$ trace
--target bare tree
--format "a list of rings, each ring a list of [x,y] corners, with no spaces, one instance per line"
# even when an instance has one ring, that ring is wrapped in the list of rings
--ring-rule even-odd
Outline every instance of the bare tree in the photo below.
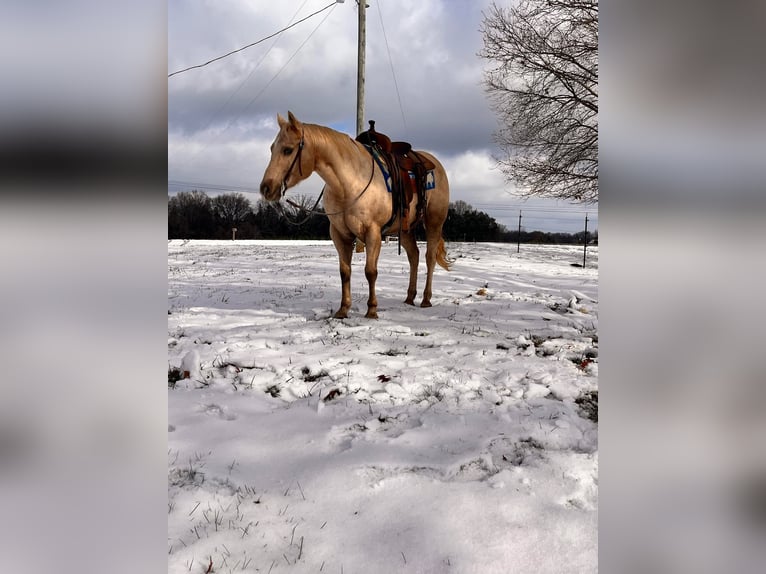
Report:
[[[228,193],[216,196],[212,200],[213,211],[222,223],[226,226],[227,230],[240,224],[251,212],[251,203],[242,193]]]
[[[179,192],[174,196],[169,198],[168,207],[169,238],[201,239],[210,237],[213,232],[215,225],[212,210],[212,202],[205,192],[197,190]]]
[[[461,215],[461,216],[473,211],[473,206],[462,200],[458,200],[450,204],[450,208],[452,208],[456,214]]]
[[[586,203],[598,202],[598,0],[522,0],[516,7],[502,8],[493,3],[485,14],[481,29],[485,48],[478,54],[494,64],[485,74],[484,84],[494,110],[499,117],[500,128],[494,135],[504,157],[497,158],[507,179],[515,182],[522,197],[546,197]]]
[[[321,206],[317,204],[317,199],[303,194],[300,194],[293,197],[288,204],[283,207],[288,211],[288,213],[296,218],[300,217],[304,217],[312,212],[312,208],[318,211],[322,210]]]

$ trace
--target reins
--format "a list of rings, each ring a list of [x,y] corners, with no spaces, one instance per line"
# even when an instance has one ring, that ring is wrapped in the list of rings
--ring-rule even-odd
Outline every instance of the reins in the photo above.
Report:
[[[292,225],[297,227],[302,225],[308,221],[314,214],[324,214],[323,212],[316,210],[324,192],[324,188],[323,188],[313,208],[309,210],[304,210],[303,206],[296,203],[289,199],[284,200],[295,208],[303,211],[307,211],[308,215],[300,221],[292,221],[285,210],[281,202],[274,204],[275,208],[289,225]]]
[[[321,215],[332,216],[342,214],[352,207],[355,203],[359,201],[369,188],[374,178],[375,168],[375,160],[371,157],[371,173],[368,181],[366,185],[350,204],[340,211],[328,213],[316,209],[323,196],[326,186],[323,187],[312,209],[306,210],[300,205],[288,198],[284,200],[293,207],[302,211],[307,211],[308,215],[304,219],[299,222],[290,221],[280,202],[276,204],[278,210],[288,223],[295,226],[299,226],[304,224],[310,219],[312,215]],[[287,171],[283,179],[282,198],[286,191],[286,181],[301,153],[304,146],[304,137],[302,133],[298,151],[293,161]],[[299,173],[302,175],[301,167],[299,163]]]

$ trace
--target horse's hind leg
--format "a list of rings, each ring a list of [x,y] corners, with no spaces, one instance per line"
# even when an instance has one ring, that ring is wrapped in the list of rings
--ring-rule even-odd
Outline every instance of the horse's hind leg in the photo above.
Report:
[[[350,285],[351,269],[351,262],[353,251],[353,243],[347,240],[338,233],[332,225],[330,227],[330,235],[332,239],[339,257],[339,262],[342,290],[342,294],[340,308],[333,316],[340,319],[346,318],[351,305],[351,289]]]
[[[437,257],[439,246],[441,239],[441,226],[434,229],[433,227],[426,230],[427,244],[426,256],[427,274],[421,307],[431,307],[432,285],[433,272],[437,261]]]
[[[419,261],[419,251],[415,237],[413,232],[402,232],[401,237],[401,243],[407,254],[410,269],[409,282],[407,296],[405,303],[410,305],[414,305],[414,300],[417,293],[417,273]]]

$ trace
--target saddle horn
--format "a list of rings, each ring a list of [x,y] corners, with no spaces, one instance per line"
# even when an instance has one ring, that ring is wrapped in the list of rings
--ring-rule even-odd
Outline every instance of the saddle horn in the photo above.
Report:
[[[368,131],[362,133],[357,136],[356,140],[368,146],[377,146],[386,153],[391,153],[391,141],[389,137],[381,133],[375,131],[375,120],[368,120],[369,126]]]

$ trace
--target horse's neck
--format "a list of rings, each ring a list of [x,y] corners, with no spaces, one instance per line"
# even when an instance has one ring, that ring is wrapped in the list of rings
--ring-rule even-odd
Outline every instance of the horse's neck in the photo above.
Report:
[[[313,138],[315,159],[315,170],[325,182],[331,187],[338,190],[350,190],[359,187],[359,183],[362,179],[366,182],[370,172],[370,155],[361,153],[355,142],[348,136],[327,128],[314,125],[313,129],[318,131],[318,137]],[[321,134],[322,130],[327,130],[331,135]]]

